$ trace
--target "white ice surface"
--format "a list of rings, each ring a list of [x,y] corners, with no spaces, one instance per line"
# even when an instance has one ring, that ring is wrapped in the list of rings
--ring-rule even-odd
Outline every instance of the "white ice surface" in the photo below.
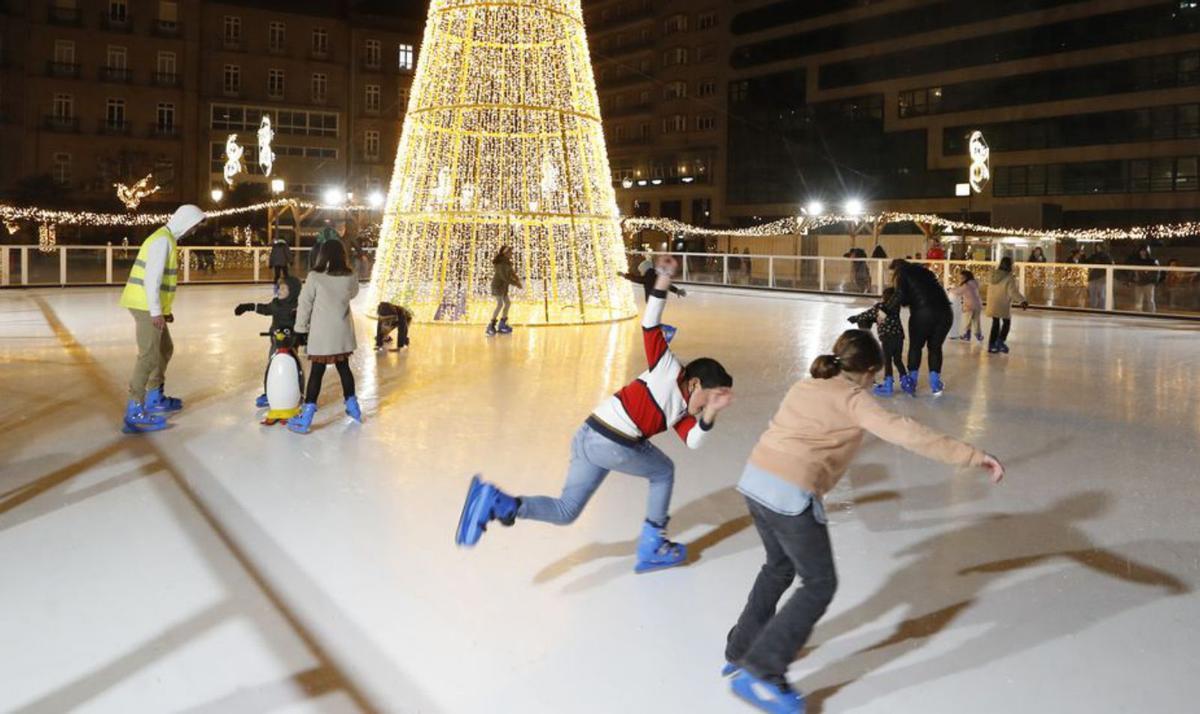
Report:
[[[456,550],[451,539],[468,477],[478,471],[516,493],[556,492],[561,485],[571,436],[590,409],[644,366],[638,323],[527,329],[488,340],[479,328],[415,326],[410,350],[377,354],[368,349],[374,323],[362,319],[354,363],[367,423],[354,425],[341,415],[338,379],[328,374],[314,433],[305,437],[258,425],[253,404],[264,367],[266,318],[231,314],[237,302],[268,299],[266,287],[182,287],[168,389],[188,403],[169,431],[145,437],[123,437],[116,429],[134,349],[132,320],[117,306],[118,290],[0,291],[0,712],[352,711],[371,706],[387,712],[745,712],[718,676],[725,638],[760,564],[761,547],[734,486],[747,454],[786,389],[848,324],[854,300],[699,290],[668,305],[666,319],[681,328],[673,346],[682,357],[715,356],[734,374],[737,400],[702,451],[689,452],[671,433],[657,441],[678,463],[671,532],[700,555],[686,568],[635,577],[632,552],[644,505],[645,483],[614,473],[572,528],[527,523],[490,531],[475,551]],[[871,440],[829,503],[841,589],[791,678],[810,695],[810,712],[1194,712],[1200,659],[1200,501],[1199,324],[1018,311],[1007,356],[990,356],[978,345],[947,344],[946,396],[892,399],[892,408],[979,444],[1006,460],[1011,474],[999,488]]]

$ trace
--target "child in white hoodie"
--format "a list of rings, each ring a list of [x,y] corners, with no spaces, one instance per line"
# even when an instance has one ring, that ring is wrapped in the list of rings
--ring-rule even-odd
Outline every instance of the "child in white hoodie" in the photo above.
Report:
[[[949,294],[959,298],[965,327],[964,333],[960,336],[954,336],[950,339],[970,341],[973,326],[977,341],[982,342],[983,338],[981,327],[981,320],[982,302],[978,283],[970,270],[963,269],[959,273],[960,285],[948,290]]]

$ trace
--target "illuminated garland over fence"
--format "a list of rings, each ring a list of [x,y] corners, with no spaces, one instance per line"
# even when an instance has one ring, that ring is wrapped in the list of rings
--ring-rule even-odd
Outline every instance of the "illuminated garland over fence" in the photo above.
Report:
[[[1020,237],[1054,241],[1071,240],[1085,242],[1132,240],[1136,241],[1173,239],[1200,236],[1200,222],[1151,225],[1119,229],[1044,230],[1024,228],[1010,228],[980,225],[927,214],[883,212],[879,214],[853,216],[832,214],[817,216],[804,215],[784,218],[773,222],[741,229],[724,229],[697,227],[669,218],[629,217],[622,221],[623,230],[627,234],[645,230],[652,230],[670,234],[718,237],[768,237],[786,235],[803,234],[815,229],[842,223],[882,225],[905,222],[921,223],[939,227],[954,233],[996,237]]]
[[[18,207],[0,204],[0,220],[11,227],[21,222],[102,227],[162,225],[170,218],[170,214],[124,214],[53,210],[33,207]],[[206,219],[219,218],[283,207],[291,205],[301,209],[313,209],[344,212],[366,212],[374,210],[365,206],[351,206],[329,205],[281,199],[243,207],[204,212]]]

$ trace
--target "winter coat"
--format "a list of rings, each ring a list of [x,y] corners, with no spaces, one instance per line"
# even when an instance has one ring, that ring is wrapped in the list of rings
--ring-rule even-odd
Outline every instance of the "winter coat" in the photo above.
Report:
[[[274,240],[272,246],[268,261],[268,267],[286,267],[290,265],[291,261],[291,253],[286,241],[280,238]]]
[[[302,283],[297,277],[289,276],[282,281],[287,285],[289,294],[287,299],[276,298],[266,304],[254,304],[254,310],[258,315],[270,316],[272,320],[270,329],[271,333],[278,329],[294,329],[299,301],[302,290]]]
[[[899,317],[899,309],[889,310],[882,302],[876,304],[865,312],[849,317],[847,321],[858,325],[860,329],[869,330],[874,326],[881,341],[885,338],[897,338],[903,342],[905,335]],[[878,322],[878,316],[881,312],[885,316],[882,323]]]
[[[521,287],[521,283],[514,270],[510,262],[506,259],[502,259],[494,262],[494,272],[491,287],[491,294],[495,297],[507,297],[509,286]]]
[[[1086,258],[1085,262],[1090,265],[1113,265],[1114,261],[1106,252],[1100,251]],[[1089,269],[1087,278],[1089,282],[1105,280],[1107,271],[1103,269],[1094,269]]]
[[[897,269],[895,284],[896,293],[888,303],[888,310],[897,309],[902,306],[909,306],[911,313],[950,311],[950,302],[946,292],[933,273],[922,265],[908,262]]]
[[[1129,281],[1137,285],[1152,285],[1163,281],[1164,275],[1163,271],[1142,270],[1137,271],[1125,271]],[[1136,253],[1126,261],[1126,264],[1136,266],[1160,266],[1158,260],[1151,255],[1146,258],[1142,258]]]
[[[1011,272],[996,270],[992,274],[987,293],[986,315],[992,318],[1011,319],[1011,306],[1014,302],[1025,303],[1026,299],[1018,290],[1015,279]]]
[[[978,282],[972,279],[948,291],[948,293],[960,299],[962,309],[965,313],[969,313],[982,307],[982,302]]]
[[[353,352],[356,347],[355,329],[349,302],[358,294],[359,284],[357,276],[353,274],[338,276],[312,271],[307,277],[300,295],[295,327],[295,332],[308,334],[307,353],[311,356],[334,356]]]

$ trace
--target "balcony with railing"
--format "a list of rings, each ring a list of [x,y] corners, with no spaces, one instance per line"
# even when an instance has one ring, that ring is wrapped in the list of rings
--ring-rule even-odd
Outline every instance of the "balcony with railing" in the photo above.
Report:
[[[655,80],[652,72],[635,72],[633,73],[620,75],[606,78],[598,82],[598,87],[602,89],[612,89],[652,82]]]
[[[79,118],[75,116],[68,116],[54,114],[43,117],[43,127],[50,131],[66,133],[77,133],[79,130]]]
[[[331,52],[327,49],[312,48],[309,52],[309,57],[311,60],[324,62],[331,61]]]
[[[269,44],[268,49],[268,54],[279,56],[284,56],[288,54],[288,46],[285,42],[284,44]]]
[[[241,36],[232,37],[228,36],[223,36],[221,42],[222,49],[229,51],[243,51],[243,41]]]
[[[593,49],[594,61],[598,62],[610,59],[614,59],[625,55],[648,50],[653,49],[656,45],[657,40],[653,37],[648,37],[644,39],[640,38],[632,42]]]
[[[605,32],[630,24],[655,18],[656,11],[650,2],[646,2],[643,6],[635,10],[613,15],[606,19],[602,19],[590,24],[587,28],[589,35]]]
[[[111,32],[133,33],[133,23],[129,13],[119,14],[115,14],[111,12],[101,12],[99,23],[101,27]]]
[[[648,102],[628,106],[616,107],[602,111],[602,115],[605,119],[612,118],[616,118],[648,114],[653,112],[655,105]]]
[[[98,133],[103,135],[118,136],[129,136],[131,133],[132,124],[128,121],[121,119],[106,119],[101,120],[98,124]]]
[[[164,87],[179,87],[181,84],[181,76],[175,72],[155,72],[152,76],[152,81],[155,86]]]
[[[63,78],[79,78],[81,67],[79,63],[69,62],[47,61],[46,72],[48,76]]]
[[[102,81],[116,83],[131,83],[132,79],[132,70],[122,67],[112,67],[106,66],[100,68],[99,77]]]
[[[63,26],[82,26],[82,11],[77,7],[63,7],[52,4],[48,9],[47,21],[51,24]]]
[[[180,134],[179,126],[175,124],[167,124],[155,122],[150,124],[149,131],[150,136],[154,138],[172,139],[179,138]]]
[[[364,57],[361,62],[362,71],[376,73],[382,72],[382,64],[380,61]]]

